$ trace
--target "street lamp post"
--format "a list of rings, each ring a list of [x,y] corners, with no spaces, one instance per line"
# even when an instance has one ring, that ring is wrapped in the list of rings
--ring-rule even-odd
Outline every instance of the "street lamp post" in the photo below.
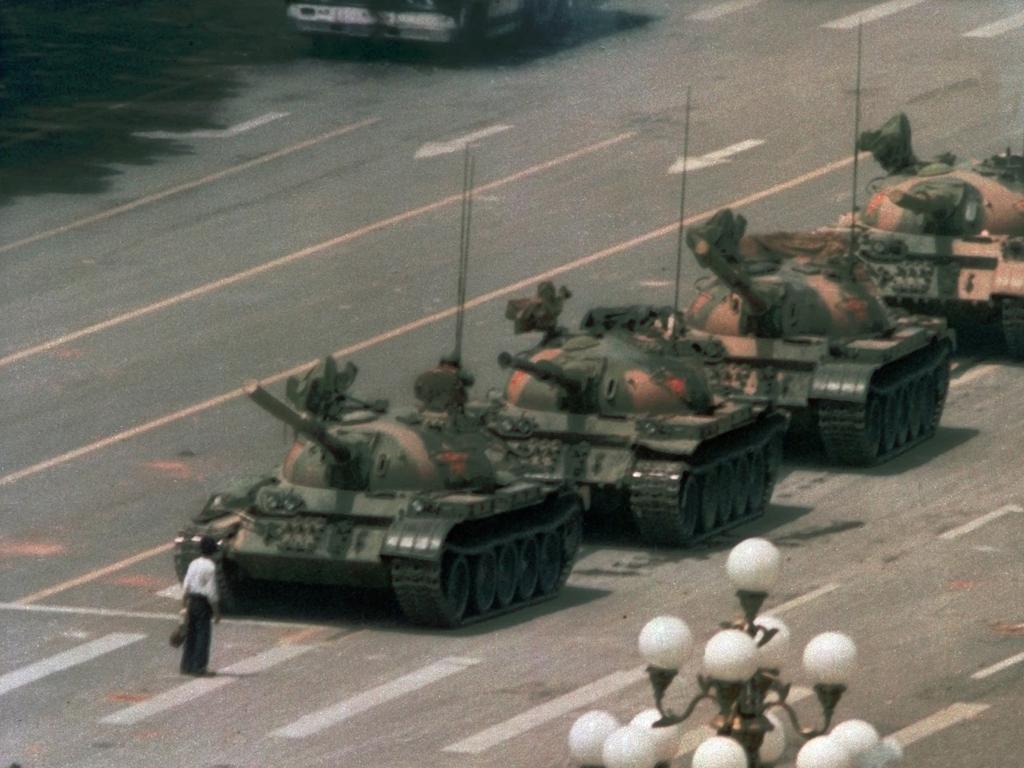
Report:
[[[872,725],[855,719],[841,724],[828,734],[836,707],[845,691],[856,662],[856,647],[850,638],[838,632],[823,632],[808,642],[803,655],[804,670],[815,681],[814,690],[821,713],[821,726],[803,726],[789,699],[791,684],[781,679],[780,668],[789,646],[790,632],[781,619],[758,615],[778,576],[781,558],[777,548],[765,539],[753,538],[741,542],[731,551],[725,566],[742,608],[743,617],[724,626],[705,644],[702,673],[697,676],[698,691],[679,713],[665,704],[666,693],[693,650],[693,635],[684,620],[666,615],[651,620],[640,633],[638,649],[649,665],[647,669],[656,707],[639,715],[628,725],[620,728],[616,719],[607,712],[591,712],[578,719],[570,733],[569,746],[575,760],[589,768],[651,768],[668,765],[679,749],[680,725],[691,717],[703,701],[713,702],[718,710],[708,725],[718,734],[701,743],[694,752],[691,768],[763,768],[776,764],[786,748],[784,719],[805,742],[796,759],[796,768],[877,768],[900,756],[897,744],[881,741]]]

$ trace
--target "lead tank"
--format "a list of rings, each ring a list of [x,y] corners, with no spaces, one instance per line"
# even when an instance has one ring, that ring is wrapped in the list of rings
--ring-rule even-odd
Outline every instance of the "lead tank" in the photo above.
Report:
[[[522,480],[517,472],[520,461],[503,441],[482,426],[480,416],[465,410],[467,376],[452,359],[421,375],[415,385],[421,408],[389,412],[385,402],[367,403],[347,394],[357,371],[351,363],[340,372],[330,358],[303,380],[292,377],[287,388],[289,404],[277,399],[255,382],[246,383],[245,392],[257,405],[295,430],[295,441],[277,472],[214,495],[176,538],[175,565],[180,579],[198,551],[198,538],[206,533],[220,541],[220,584],[226,609],[236,608],[241,592],[260,580],[392,589],[405,616],[416,624],[452,627],[512,610],[554,596],[569,576],[580,541],[581,499],[564,481]]]
[[[1017,359],[1024,359],[1024,156],[1007,152],[973,164],[958,163],[950,153],[928,161],[919,161],[912,150],[910,122],[902,112],[889,120],[881,129],[862,133],[859,148],[869,150],[889,174],[870,185],[872,196],[858,220],[863,227],[858,234],[858,251],[886,302],[915,311],[943,315],[956,324],[965,322],[1001,325],[1008,352]]]
[[[572,479],[583,487],[592,507],[618,512],[627,510],[646,543],[684,547],[762,515],[767,505],[778,473],[786,416],[764,404],[742,403],[719,396],[710,387],[701,361],[708,352],[686,340],[669,340],[664,333],[677,319],[672,311],[643,306],[600,308],[587,312],[579,331],[572,332],[556,324],[567,291],[556,294],[550,282],[539,286],[537,299],[511,300],[507,311],[518,333],[543,332],[541,343],[523,353],[500,355],[499,364],[511,370],[500,406],[489,416],[492,429],[510,443],[528,466],[529,477],[557,482],[566,464],[558,459],[568,449],[578,472]]]
[[[883,462],[933,435],[939,422],[948,386],[950,357],[955,338],[940,319],[894,317],[848,252],[846,235],[838,232],[788,233],[744,237],[746,220],[725,208],[703,224],[690,227],[685,237],[698,262],[716,275],[699,285],[699,294],[685,314],[687,326],[703,332],[723,345],[723,359],[710,365],[715,381],[736,395],[791,411],[792,430],[819,437],[829,457],[840,464],[868,465]]]

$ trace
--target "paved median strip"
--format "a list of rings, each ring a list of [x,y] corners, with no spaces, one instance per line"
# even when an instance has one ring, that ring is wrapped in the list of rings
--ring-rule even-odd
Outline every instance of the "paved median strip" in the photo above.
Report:
[[[315,646],[297,645],[278,646],[229,666],[219,671],[216,677],[195,679],[137,704],[130,706],[101,719],[100,723],[118,725],[132,725],[190,702],[235,682],[242,677],[261,673],[310,651]]]
[[[272,736],[281,738],[298,739],[311,736],[380,705],[423,688],[480,663],[478,659],[449,657],[414,672],[305,716],[292,723],[272,732]]]
[[[0,676],[0,695],[4,694],[54,674],[79,665],[144,639],[147,635],[131,633],[111,633],[95,640],[80,645],[68,650]]]

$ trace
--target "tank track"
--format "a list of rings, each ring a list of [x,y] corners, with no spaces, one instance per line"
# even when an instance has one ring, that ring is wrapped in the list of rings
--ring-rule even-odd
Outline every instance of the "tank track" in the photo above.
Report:
[[[1019,360],[1024,359],[1024,301],[1017,299],[1008,298],[1001,301],[1001,319],[1003,332],[1008,353],[1012,357]]]
[[[640,459],[635,463],[629,488],[629,510],[645,543],[663,546],[688,547],[762,516],[767,507],[778,475],[782,448],[781,443],[786,423],[781,417],[768,418],[756,435],[757,440],[736,436],[731,447],[716,453],[713,445],[703,452],[704,458],[689,462],[660,459]],[[755,480],[762,488],[755,499],[749,484],[743,499],[741,484],[729,481],[741,460],[746,460],[748,475],[754,461],[763,469],[762,480]],[[725,491],[725,496],[716,496],[717,509],[713,514],[714,522],[710,527],[701,521],[704,483],[717,481],[719,486],[717,492]],[[681,497],[687,482],[695,498],[688,500],[689,512],[680,513]],[[723,478],[723,467],[731,473]]]
[[[950,353],[948,345],[930,348],[904,361],[899,361],[881,372],[871,384],[867,399],[863,402],[820,401],[816,404],[819,434],[830,459],[841,464],[866,466],[883,463],[910,449],[934,435],[940,421],[948,388]],[[930,387],[934,394],[923,404],[919,392]],[[876,440],[872,434],[872,422],[880,432]]]
[[[390,563],[392,587],[402,612],[410,622],[425,626],[451,628],[476,623],[554,598],[568,580],[580,546],[582,526],[582,504],[577,497],[561,496],[554,503],[563,502],[567,505],[563,513],[547,521],[513,531],[502,531],[470,541],[446,542],[440,561],[426,561],[395,557]],[[444,590],[444,563],[446,558],[460,555],[473,561],[486,552],[493,552],[503,545],[513,544],[520,556],[527,541],[539,542],[541,534],[554,533],[560,546],[559,569],[552,588],[542,593],[536,588],[523,597],[518,590],[508,605],[500,606],[497,600],[484,612],[474,611],[471,604],[457,618],[451,615]],[[516,584],[522,579],[523,567],[520,559],[517,565]]]

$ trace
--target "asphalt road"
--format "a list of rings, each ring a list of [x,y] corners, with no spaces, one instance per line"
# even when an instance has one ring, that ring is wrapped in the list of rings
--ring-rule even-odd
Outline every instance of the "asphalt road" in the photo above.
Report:
[[[685,86],[693,87],[690,154],[726,158],[688,175],[686,214],[692,220],[733,204],[760,230],[828,224],[850,207],[856,31],[841,19],[864,10],[863,126],[903,109],[911,118],[919,156],[950,150],[983,157],[1021,139],[1024,26],[987,27],[1021,11],[1015,2],[692,2],[608,2],[563,47],[507,46],[468,64],[423,49],[356,47],[317,57],[261,17],[228,50],[260,50],[250,35],[269,35],[263,56],[155,56],[141,87],[104,93],[9,125],[0,212],[0,397],[4,437],[0,451],[0,760],[30,766],[568,766],[565,738],[574,716],[595,705],[626,719],[651,704],[634,647],[639,628],[658,612],[685,616],[702,639],[735,611],[722,567],[730,545],[748,535],[764,535],[783,548],[786,563],[776,596],[794,633],[792,678],[807,685],[797,663],[804,640],[829,628],[850,633],[860,646],[861,668],[838,717],[863,717],[905,743],[907,764],[989,768],[1013,763],[1020,751],[1021,665],[994,666],[1023,652],[1020,461],[1023,371],[989,349],[961,351],[943,425],[934,439],[882,468],[842,472],[809,459],[789,463],[766,517],[694,551],[647,550],[617,531],[592,532],[568,586],[556,601],[450,634],[409,629],[387,599],[306,589],[277,595],[260,615],[225,620],[216,630],[213,681],[183,682],[165,639],[177,615],[167,544],[185,518],[230,477],[260,473],[281,460],[287,436],[237,390],[248,377],[273,380],[330,352],[360,365],[359,389],[409,403],[412,377],[452,345],[462,137],[476,135],[477,188],[470,266],[466,354],[481,393],[501,382],[496,353],[526,346],[503,317],[504,299],[527,294],[546,276],[573,288],[566,319],[573,323],[592,304],[671,301],[679,176],[668,172],[681,153]],[[684,299],[700,272],[685,258]],[[230,18],[210,16],[211,29],[232,29]],[[880,171],[866,160],[861,182]]]

